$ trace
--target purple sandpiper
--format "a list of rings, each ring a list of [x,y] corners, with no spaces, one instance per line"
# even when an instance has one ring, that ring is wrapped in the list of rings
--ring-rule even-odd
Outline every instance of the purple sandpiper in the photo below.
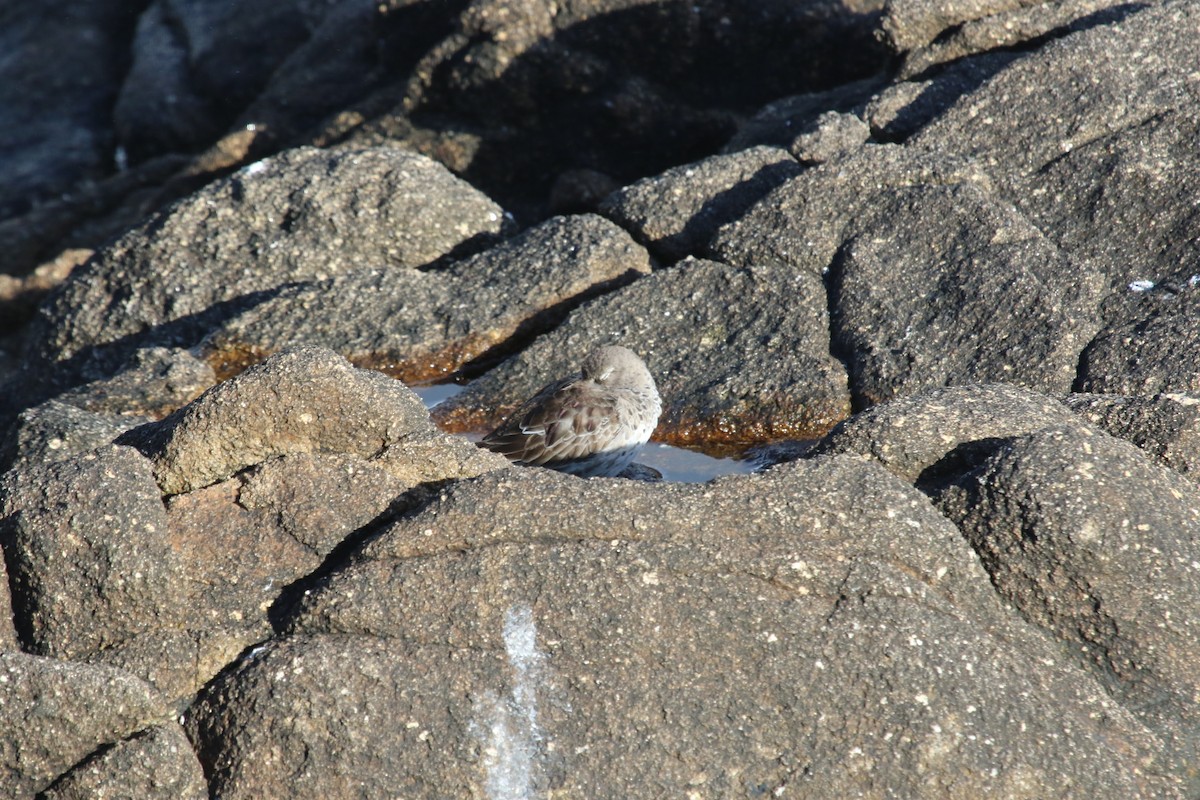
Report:
[[[480,443],[520,464],[541,466],[583,477],[616,476],[625,470],[655,429],[661,410],[661,401],[652,376],[643,361],[629,349],[619,346],[606,346],[594,350],[583,362],[580,372],[548,385],[521,406]]]

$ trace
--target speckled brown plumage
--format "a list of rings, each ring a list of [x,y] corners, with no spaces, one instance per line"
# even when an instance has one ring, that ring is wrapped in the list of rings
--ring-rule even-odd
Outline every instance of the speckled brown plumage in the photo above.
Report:
[[[654,430],[661,411],[661,403],[653,378],[640,358],[630,350],[619,346],[606,346],[593,351],[583,362],[581,372],[548,385],[520,407],[482,441],[482,445],[522,464],[542,466],[585,477],[618,475],[628,466]]]

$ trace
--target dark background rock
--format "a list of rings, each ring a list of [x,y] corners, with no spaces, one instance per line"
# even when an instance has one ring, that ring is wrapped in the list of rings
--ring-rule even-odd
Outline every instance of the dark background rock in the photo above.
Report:
[[[518,349],[530,338],[555,326],[579,303],[632,281],[651,271],[651,258],[624,231],[597,215],[554,218],[484,252],[432,271],[361,269],[328,280],[295,286],[230,319],[204,340],[204,358],[228,374],[288,346],[315,344],[330,347],[359,366],[375,368],[409,383],[443,379],[459,371],[476,372]]]
[[[112,171],[115,142],[110,113],[127,61],[123,46],[132,31],[143,3],[120,0],[102,0],[65,7],[25,2],[9,3],[0,12],[0,50],[6,54],[0,73],[0,153],[4,153],[0,175],[0,219],[22,214],[35,204]]]

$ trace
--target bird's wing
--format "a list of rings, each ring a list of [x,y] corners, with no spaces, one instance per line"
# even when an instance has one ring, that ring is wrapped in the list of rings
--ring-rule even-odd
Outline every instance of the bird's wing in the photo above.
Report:
[[[514,460],[536,465],[577,459],[603,449],[605,444],[613,438],[619,420],[615,399],[604,393],[585,390],[578,382],[578,378],[571,378],[549,386],[517,410],[501,426],[482,441],[485,446]]]

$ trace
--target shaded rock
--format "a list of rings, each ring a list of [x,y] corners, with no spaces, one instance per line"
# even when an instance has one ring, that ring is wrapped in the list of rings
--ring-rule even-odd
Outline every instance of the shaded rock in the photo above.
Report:
[[[1114,296],[1104,309],[1109,322],[1095,337],[1081,354],[1076,389],[1083,392],[1149,396],[1170,392],[1200,394],[1200,332],[1196,324],[1200,309],[1200,281],[1178,286],[1168,282],[1139,292],[1131,287],[1122,295]]]
[[[135,160],[173,150],[194,151],[216,139],[237,113],[256,97],[285,58],[308,38],[313,21],[307,11],[317,12],[317,5],[295,0],[263,6],[244,7],[235,3],[208,3],[191,0],[156,0],[141,14],[133,44],[133,61],[114,109],[114,122],[123,144]],[[268,38],[261,35],[263,29],[272,31]]]
[[[22,412],[12,427],[0,448],[0,469],[26,469],[74,457],[109,444],[121,434],[147,419],[93,413],[62,402],[52,400]]]
[[[924,186],[944,187],[955,184],[974,184],[988,192],[992,180],[975,164],[955,157],[950,150],[935,157],[919,156],[909,148],[893,145],[866,145],[850,154],[811,168],[775,188],[738,219],[719,228],[707,247],[720,260],[737,265],[764,264],[786,264],[818,276],[827,271],[840,248],[858,232],[857,220],[877,208],[885,207],[900,188]]]
[[[424,265],[471,241],[493,237],[503,226],[502,209],[429,159],[389,147],[329,151],[301,148],[261,161],[200,191],[129,232],[76,271],[43,307],[32,335],[31,374],[59,361],[100,359],[97,371],[139,345],[190,346],[221,320],[293,282],[318,279],[364,267],[399,269]],[[84,365],[69,362],[68,372],[79,375]]]
[[[344,453],[366,458],[379,454],[387,447],[428,426],[427,414],[419,398],[399,382],[378,373],[353,368],[346,360],[322,348],[306,347],[286,351],[216,387],[162,421],[132,431],[121,440],[139,447],[153,461],[155,474],[163,494],[177,494],[212,484],[271,457],[292,453]]]
[[[124,70],[123,42],[136,20],[136,9],[126,2],[102,1],[64,8],[34,3],[9,4],[0,15],[0,52],[7,54],[0,68],[0,159],[0,219],[23,213],[40,201],[71,190],[77,184],[111,172],[113,140],[110,110]]]
[[[1029,182],[1028,191],[1017,192],[1015,202],[1051,239],[1104,273],[1114,289],[1122,290],[1128,283],[1145,279],[1155,283],[1186,282],[1200,271],[1195,265],[1200,237],[1200,220],[1193,202],[1200,189],[1200,119],[1190,106],[1179,111],[1164,109],[1144,121],[1132,121],[1123,129],[1076,146],[1054,159]]]
[[[645,358],[665,404],[655,438],[677,444],[741,443],[822,433],[849,413],[843,366],[829,355],[824,288],[818,278],[778,266],[733,267],[714,262],[689,259],[579,308],[564,324],[433,409],[435,419],[454,430],[494,424],[547,383],[577,370],[583,355],[606,343],[623,343]]]
[[[102,746],[118,742],[154,724],[164,716],[161,702],[145,683],[120,670],[42,658],[21,653],[0,653],[0,718],[6,732],[0,751],[0,790],[8,797],[29,797],[47,788],[59,776]]]
[[[1114,436],[1129,441],[1164,465],[1196,480],[1200,475],[1200,399],[1186,394],[1169,394],[1150,397],[1129,397],[1113,395],[1073,394],[1065,398],[1066,405],[1093,424]]]
[[[1037,186],[1040,169],[1082,145],[1141,124],[1171,109],[1193,107],[1198,89],[1194,81],[1181,77],[1196,59],[1196,40],[1192,33],[1200,17],[1200,8],[1190,2],[1170,1],[1148,5],[1115,24],[1104,24],[1075,33],[1006,65],[977,90],[965,95],[943,112],[909,142],[912,146],[933,155],[947,149],[986,164],[993,177],[1016,198]]]
[[[397,522],[305,600],[289,637],[269,644],[221,676],[199,699],[187,724],[209,770],[211,791],[225,797],[275,796],[289,776],[302,775],[289,789],[314,798],[389,791],[416,797],[497,793],[498,788],[624,798],[633,784],[656,796],[692,791],[721,796],[777,792],[782,786],[815,797],[847,797],[884,783],[909,797],[980,796],[1019,797],[1032,785],[1062,787],[1067,796],[1119,791],[1135,797],[1174,796],[1173,784],[1142,759],[1155,740],[1091,681],[998,604],[976,560],[957,532],[916,493],[871,464],[832,458],[698,487],[581,480],[537,470],[514,470],[455,484],[423,512]],[[530,495],[546,501],[537,516],[526,513]]]
[[[924,489],[940,480],[957,477],[975,466],[972,460],[988,453],[1006,439],[1049,427],[1066,425],[1074,421],[1074,416],[1057,400],[1016,386],[994,384],[937,389],[912,397],[893,400],[860,413],[841,423],[805,454],[809,457],[837,454],[856,454],[869,457],[903,480]]]
[[[1078,355],[1093,333],[1103,280],[1065,255],[1014,209],[991,198],[974,185],[900,187],[857,215],[854,232],[830,271],[834,343],[849,364],[851,390],[858,408],[937,386],[998,381],[1016,383],[1045,392],[1066,392],[1074,381]]]
[[[604,198],[621,187],[611,176],[599,171],[588,169],[572,169],[564,172],[557,177],[551,188],[547,204],[549,212],[556,215],[591,212],[596,211]]]
[[[875,93],[889,85],[881,75],[867,78],[843,84],[827,90],[786,97],[770,102],[741,124],[737,133],[723,148],[724,153],[734,153],[759,145],[767,145],[788,149],[801,137],[812,134],[819,128],[821,118],[830,113],[859,114]]]
[[[607,197],[601,206],[601,212],[631,232],[662,260],[672,263],[690,254],[697,254],[719,226],[738,217],[751,205],[776,186],[800,172],[801,168],[785,151],[767,147],[756,147],[729,155],[714,156],[699,162],[671,169],[659,175],[644,179],[621,189]]]
[[[203,772],[187,738],[178,724],[172,722],[150,728],[97,753],[65,774],[38,797],[47,800],[89,800],[100,797],[161,798],[165,800],[204,800],[209,797]]]
[[[1089,667],[1110,692],[1162,734],[1178,768],[1194,763],[1200,738],[1195,702],[1200,641],[1196,620],[1200,618],[1200,508],[1194,483],[1155,463],[1133,445],[1087,427],[1072,424],[1013,438],[938,499],[943,512],[956,522],[978,552],[999,593],[1030,620],[1069,645],[1065,650]]]
[[[898,74],[908,77],[973,54],[1003,48],[1028,47],[1042,37],[1063,36],[1070,32],[1120,20],[1148,4],[1126,0],[1054,0],[1030,3],[1026,0],[1005,1],[978,4],[973,8],[971,3],[932,3],[901,0],[888,5],[893,12],[902,7],[911,8],[919,4],[937,6],[939,11],[949,11],[954,14],[977,12],[987,5],[988,16],[965,19],[957,22],[944,18],[949,25],[932,39],[920,43],[920,47],[907,53]],[[897,15],[893,13],[884,20],[894,20]]]
[[[182,563],[167,534],[167,519],[149,461],[129,447],[107,446],[72,459],[7,473],[0,482],[0,537],[9,565],[15,615],[19,633],[27,647],[40,654],[63,658],[77,658],[108,647],[156,626],[159,620],[180,617],[186,604],[186,588],[181,583]]]
[[[194,399],[217,381],[213,368],[186,350],[152,347],[137,350],[123,368],[112,377],[91,382],[71,389],[57,396],[57,400],[88,411],[110,415],[133,415],[137,417],[162,417]]]
[[[67,249],[52,260],[38,266],[27,276],[19,278],[6,274],[0,274],[0,334],[8,333],[18,329],[31,319],[37,306],[48,292],[65,280],[73,269],[83,263],[93,254],[89,249]],[[20,272],[20,264],[8,264],[8,268]]]
[[[288,290],[233,318],[204,341],[206,358],[228,373],[291,345],[318,344],[335,350],[358,365],[376,368],[410,383],[444,377],[476,359],[487,360],[522,339],[554,325],[577,303],[650,272],[650,258],[624,231],[597,216],[554,218],[492,249],[436,271],[366,269]]]
[[[861,4],[763,1],[748,15],[739,3],[726,0],[703,4],[663,3],[653,0],[591,0],[568,4],[479,0],[467,4],[449,36],[428,51],[401,103],[373,117],[354,137],[396,136],[437,157],[453,159],[466,177],[524,217],[539,217],[550,188],[563,171],[582,168],[602,171],[623,184],[711,154],[734,133],[738,116],[781,95],[820,89],[876,72],[884,61],[870,29],[874,18]]]

